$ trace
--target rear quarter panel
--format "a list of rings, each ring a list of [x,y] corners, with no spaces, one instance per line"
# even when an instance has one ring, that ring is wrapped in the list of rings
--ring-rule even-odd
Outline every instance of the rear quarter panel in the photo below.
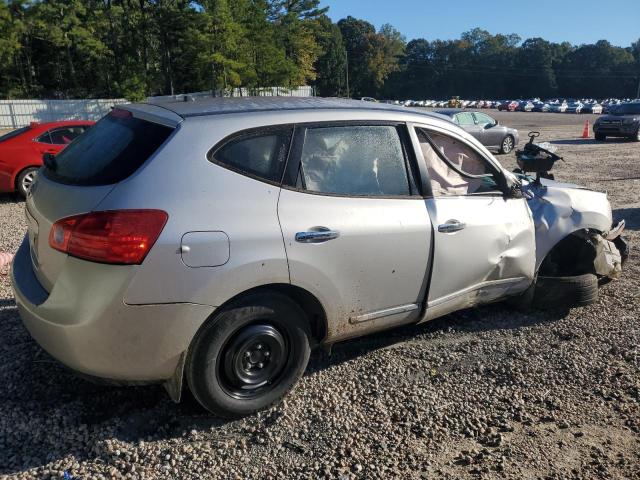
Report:
[[[138,171],[117,186],[96,209],[152,208],[165,210],[169,215],[169,220],[158,240],[138,270],[125,294],[124,302],[131,304],[139,304],[188,302],[214,306],[218,306],[242,291],[265,284],[289,282],[289,274],[281,232],[277,217],[279,187],[247,177],[209,162],[206,157],[208,151],[223,138],[239,130],[250,128],[245,117],[234,122],[228,115],[223,119],[208,117],[192,118],[180,125],[170,141]],[[188,232],[224,232],[229,238],[229,260],[222,266],[189,268],[183,261],[180,249],[182,236]]]

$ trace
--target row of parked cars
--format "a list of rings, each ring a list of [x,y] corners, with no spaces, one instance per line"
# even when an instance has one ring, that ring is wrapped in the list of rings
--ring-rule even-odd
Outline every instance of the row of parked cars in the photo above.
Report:
[[[494,108],[500,111],[548,112],[559,113],[591,113],[595,114],[610,113],[613,109],[622,104],[636,101],[640,103],[640,99],[627,99],[607,98],[599,101],[591,98],[575,99],[558,98],[546,100],[536,98],[527,100],[454,100],[456,104],[452,106],[452,100],[410,100],[389,102],[396,104],[413,107],[445,108],[453,106],[463,108]]]

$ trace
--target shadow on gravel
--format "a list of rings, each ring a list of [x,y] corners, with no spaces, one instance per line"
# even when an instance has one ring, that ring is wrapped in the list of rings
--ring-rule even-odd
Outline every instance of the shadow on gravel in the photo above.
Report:
[[[619,220],[624,219],[626,224],[626,229],[631,230],[640,230],[640,208],[623,208],[619,209],[614,209],[612,213],[614,222],[618,222]]]
[[[105,441],[116,440],[131,442],[167,440],[184,438],[192,429],[212,439],[249,436],[248,426],[268,427],[283,412],[276,410],[259,418],[253,417],[236,423],[211,416],[205,412],[187,391],[181,404],[171,402],[161,386],[119,387],[98,385],[79,378],[41,350],[24,329],[15,308],[0,309],[0,386],[0,406],[6,430],[0,437],[0,475],[16,473],[73,455],[77,461],[107,461],[113,455],[106,450]],[[420,325],[407,326],[337,344],[330,356],[318,349],[312,356],[306,375],[310,375],[378,349],[422,338],[427,349],[430,341],[436,342],[439,334],[452,331],[472,334],[486,331],[524,328],[555,321],[563,317],[565,312],[553,311],[522,314],[496,304],[460,312]],[[9,307],[15,305],[12,299],[0,299],[0,306]]]
[[[496,330],[514,330],[557,321],[563,318],[568,314],[568,310],[556,310],[521,312],[508,308],[501,304],[495,304],[464,310],[418,325],[409,325],[336,344],[329,355],[322,351],[318,351],[313,355],[307,370],[307,375],[358,357],[372,351],[415,340],[418,336],[426,336],[424,343],[428,345],[434,334],[454,331],[460,333],[478,333]]]
[[[24,201],[19,195],[12,193],[0,193],[0,204],[17,203],[23,203]]]

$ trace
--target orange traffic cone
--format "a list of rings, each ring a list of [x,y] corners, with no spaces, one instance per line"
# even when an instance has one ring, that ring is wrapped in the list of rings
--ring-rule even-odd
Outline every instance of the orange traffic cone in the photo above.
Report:
[[[590,137],[589,132],[589,122],[588,119],[585,123],[585,124],[581,138],[586,139],[587,139]]]

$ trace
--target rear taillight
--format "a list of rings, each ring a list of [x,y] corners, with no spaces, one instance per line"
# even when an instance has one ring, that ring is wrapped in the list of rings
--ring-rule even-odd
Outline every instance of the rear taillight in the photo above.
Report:
[[[156,241],[168,219],[168,214],[160,210],[116,210],[94,212],[64,218],[58,221],[52,226],[49,237],[49,243],[52,248],[76,257],[101,263],[120,264],[140,264],[144,259]]]

